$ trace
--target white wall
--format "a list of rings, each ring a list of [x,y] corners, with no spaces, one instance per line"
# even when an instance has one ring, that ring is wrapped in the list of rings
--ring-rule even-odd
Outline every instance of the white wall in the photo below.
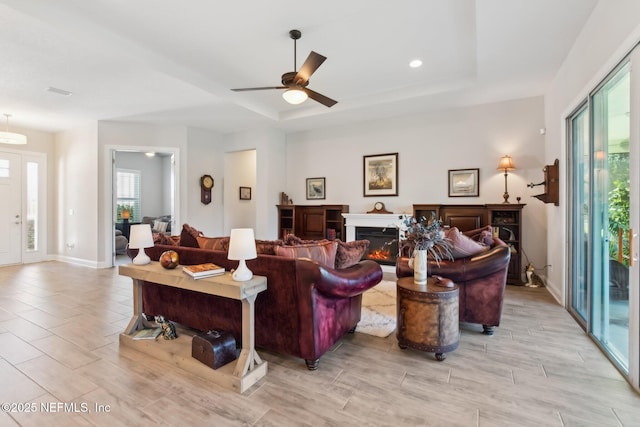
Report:
[[[116,154],[116,169],[136,170],[141,172],[141,216],[145,216],[156,217],[171,214],[169,202],[171,198],[170,186],[168,184],[171,171],[170,156],[158,156],[148,157],[142,152],[134,152],[118,151]]]
[[[58,202],[56,212],[56,254],[61,258],[88,265],[95,266],[99,260],[99,252],[97,243],[99,239],[99,201],[98,175],[95,170],[98,160],[97,129],[96,124],[90,124],[84,127],[55,134],[54,166],[56,175],[55,184],[57,191],[54,200]]]
[[[256,228],[256,220],[257,216],[255,195],[257,194],[256,189],[256,150],[245,150],[225,153],[224,164],[224,185],[225,195],[224,200],[225,222],[225,235],[230,234],[230,230],[234,228]],[[239,187],[251,187],[251,200],[240,200],[239,195]]]
[[[296,204],[349,204],[351,213],[361,213],[372,209],[377,200],[383,201],[389,211],[412,213],[412,204],[423,203],[468,204],[501,203],[504,190],[504,174],[496,170],[500,157],[507,154],[512,155],[517,169],[508,176],[510,200],[514,204],[518,195],[526,205],[523,211],[523,241],[526,254],[534,265],[542,267],[546,262],[546,205],[531,196],[542,192],[541,188],[529,189],[526,183],[543,181],[543,166],[554,161],[544,154],[545,137],[539,134],[544,122],[543,98],[537,97],[518,100],[395,118],[348,126],[297,133],[287,137],[286,154],[287,185],[285,190]],[[398,152],[399,181],[397,197],[363,197],[363,155],[381,154]],[[448,169],[480,168],[480,196],[471,198],[448,198]],[[309,177],[326,177],[326,200],[306,200],[305,181]]]
[[[547,287],[561,303],[566,303],[566,288],[567,230],[566,225],[568,220],[566,134],[565,119],[589,93],[640,39],[640,27],[637,20],[640,15],[640,2],[633,0],[609,0],[598,2],[572,49],[545,95],[545,125],[547,129],[546,148],[548,158],[560,158],[560,207],[547,206],[548,226],[548,264],[553,264],[553,269],[548,272]]]

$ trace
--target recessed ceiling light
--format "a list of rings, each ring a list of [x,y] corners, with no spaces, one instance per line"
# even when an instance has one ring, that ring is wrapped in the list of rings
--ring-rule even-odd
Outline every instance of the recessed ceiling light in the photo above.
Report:
[[[410,67],[413,68],[417,68],[421,66],[422,65],[422,61],[419,59],[413,59],[409,64]]]
[[[147,152],[144,154],[148,157],[153,157],[157,154],[154,152]]]

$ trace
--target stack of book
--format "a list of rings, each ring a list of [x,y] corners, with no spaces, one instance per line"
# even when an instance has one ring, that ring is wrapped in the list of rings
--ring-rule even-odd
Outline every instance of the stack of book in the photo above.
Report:
[[[224,274],[225,270],[224,268],[216,264],[212,263],[202,263],[204,264],[191,265],[183,266],[183,271],[195,279],[214,276]]]

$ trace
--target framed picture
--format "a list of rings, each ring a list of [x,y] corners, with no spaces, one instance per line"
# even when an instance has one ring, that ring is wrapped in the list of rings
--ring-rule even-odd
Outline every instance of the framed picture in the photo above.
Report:
[[[239,196],[240,200],[251,200],[251,187],[240,187],[239,190]]]
[[[398,153],[384,154],[363,156],[364,163],[363,168],[363,182],[364,190],[363,194],[365,197],[398,196]]]
[[[466,169],[448,170],[448,191],[449,197],[479,197],[479,169]]]
[[[318,200],[325,199],[325,177],[318,178],[306,178],[306,200]]]

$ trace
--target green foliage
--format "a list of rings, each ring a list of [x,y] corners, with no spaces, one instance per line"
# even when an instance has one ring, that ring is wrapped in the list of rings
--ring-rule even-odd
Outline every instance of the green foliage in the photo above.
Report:
[[[608,208],[609,224],[610,242],[609,246],[610,258],[614,259],[618,259],[618,251],[621,249],[623,253],[623,264],[628,265],[629,248],[628,244],[629,216],[630,209],[629,180],[624,181],[616,180],[613,184],[613,188],[608,195]],[[623,247],[618,249],[618,231],[620,228],[623,232]]]

